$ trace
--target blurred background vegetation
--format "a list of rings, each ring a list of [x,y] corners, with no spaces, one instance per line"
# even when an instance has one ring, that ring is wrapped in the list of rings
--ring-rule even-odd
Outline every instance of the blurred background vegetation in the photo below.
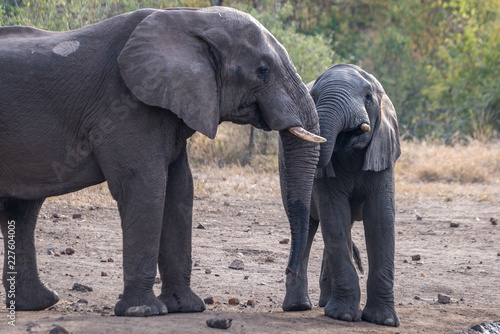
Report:
[[[70,30],[101,21],[112,16],[140,8],[199,7],[214,5],[230,6],[250,13],[266,26],[287,49],[304,82],[313,80],[330,66],[342,62],[358,64],[378,78],[396,107],[402,138],[408,141],[437,141],[449,144],[465,144],[471,141],[498,141],[500,130],[500,0],[286,0],[84,0],[3,0],[0,4],[0,25],[28,25],[50,30]],[[202,163],[254,165],[274,169],[277,146],[277,133],[268,133],[245,126],[222,124],[214,142],[197,133],[189,142],[191,162]]]

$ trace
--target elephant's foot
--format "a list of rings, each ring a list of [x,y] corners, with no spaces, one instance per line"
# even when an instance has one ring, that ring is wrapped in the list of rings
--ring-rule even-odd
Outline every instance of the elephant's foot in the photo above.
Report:
[[[170,313],[203,312],[206,308],[204,301],[188,288],[186,291],[176,291],[162,292],[158,298],[166,305]]]
[[[326,304],[324,311],[326,316],[336,319],[352,322],[356,321],[360,321],[362,316],[362,312],[359,307],[359,303],[354,303],[356,302],[350,303],[340,302],[336,300],[332,299]]]
[[[23,281],[22,284],[18,284],[16,288],[15,299],[12,299],[15,303],[15,307],[16,311],[36,311],[45,309],[57,303],[59,300],[57,293],[48,289],[38,280],[34,281]],[[11,306],[11,299],[7,298],[6,304],[7,308]],[[9,287],[10,284],[5,286]],[[9,288],[6,289],[9,291]]]
[[[154,292],[150,292],[144,295],[128,294],[124,294],[122,299],[117,302],[115,306],[115,315],[118,316],[145,317],[155,315],[159,315],[168,313],[167,308],[164,303],[154,296]]]
[[[312,309],[312,305],[308,295],[296,295],[287,292],[284,299],[282,307],[284,311],[301,311],[310,310]]]
[[[394,306],[392,305],[387,306],[383,305],[377,305],[372,307],[368,306],[365,307],[362,314],[362,320],[376,324],[388,326],[398,327],[400,323],[399,319]]]

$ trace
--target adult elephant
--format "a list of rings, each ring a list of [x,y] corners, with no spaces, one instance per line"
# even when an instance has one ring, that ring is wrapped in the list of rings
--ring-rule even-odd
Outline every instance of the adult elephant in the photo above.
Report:
[[[113,197],[117,202],[122,222],[123,244],[124,294],[115,307],[115,315],[163,314],[169,312],[196,312],[205,310],[204,302],[190,289],[193,185],[186,152],[186,141],[196,130],[213,139],[221,121],[253,125],[264,130],[278,130],[285,147],[286,172],[283,176],[289,186],[287,208],[293,239],[288,271],[295,272],[305,247],[313,176],[318,159],[318,120],[314,104],[285,50],[267,30],[249,15],[230,8],[214,7],[203,9],[141,10],[118,16],[78,30],[66,32],[49,32],[27,27],[1,27],[0,35],[0,220],[5,246],[3,282],[8,292],[14,281],[15,299],[7,294],[7,306],[20,310],[38,310],[47,308],[58,301],[58,296],[39,281],[34,244],[34,232],[37,215],[46,197],[64,194],[106,181]],[[161,295],[156,298],[152,289],[158,264],[163,284]],[[9,238],[15,234],[15,267],[10,267]],[[12,271],[16,279],[10,281]]]
[[[393,279],[394,273],[394,224],[395,214],[394,191],[394,164],[400,154],[399,132],[395,110],[383,87],[373,76],[354,65],[340,64],[330,68],[310,84],[312,97],[315,101],[320,121],[321,133],[328,141],[321,144],[319,165],[314,183],[308,243],[296,280],[287,277],[286,295],[283,305],[284,311],[311,310],[311,304],[307,291],[307,264],[311,245],[320,221],[324,242],[324,248],[320,282],[321,291],[319,305],[325,308],[325,314],[330,317],[350,321],[364,320],[382,325],[399,326],[399,320],[394,307]],[[363,220],[369,263],[369,273],[367,283],[367,301],[364,310],[360,311],[360,296],[359,279],[352,260],[354,247],[351,238],[351,227],[355,220]]]

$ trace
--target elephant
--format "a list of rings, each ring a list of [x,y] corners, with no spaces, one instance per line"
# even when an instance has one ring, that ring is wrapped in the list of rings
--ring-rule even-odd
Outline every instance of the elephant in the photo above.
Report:
[[[324,243],[320,283],[320,294],[319,305],[328,317],[349,321],[363,320],[382,325],[399,326],[399,321],[394,305],[394,260],[395,238],[394,234],[395,206],[394,165],[401,152],[396,112],[391,101],[376,78],[356,65],[338,64],[328,69],[309,85],[310,93],[316,104],[320,122],[320,133],[327,141],[320,144],[320,158],[313,186],[310,222],[307,246],[295,281],[289,274],[286,281],[286,295],[282,306],[285,311],[310,310],[312,306],[308,295],[307,268],[309,255],[314,236],[320,222]],[[359,278],[352,260],[353,256],[361,270],[358,251],[351,239],[351,229],[354,222],[363,220],[369,264],[369,272],[367,282],[367,300],[363,311],[360,310],[360,295]],[[284,161],[280,152],[280,166]]]
[[[319,157],[319,123],[314,103],[283,46],[256,20],[248,14],[226,7],[143,9],[113,17],[96,24],[66,32],[51,32],[23,26],[0,27],[0,222],[5,248],[3,279],[5,290],[15,287],[15,298],[7,293],[6,306],[18,310],[42,310],[56,303],[59,297],[41,282],[37,270],[34,231],[38,214],[45,198],[72,192],[107,181],[112,197],[117,201],[123,236],[123,294],[113,310],[117,316],[156,315],[177,312],[202,312],[206,304],[191,290],[193,182],[185,142],[197,131],[213,140],[219,123],[225,121],[252,125],[260,129],[278,131],[283,142],[286,168],[285,183],[289,185],[287,208],[292,238],[287,272],[295,274],[305,248],[311,196],[315,170]],[[158,268],[162,282],[161,295],[155,296],[152,288]],[[10,267],[13,252],[15,247],[15,266]]]

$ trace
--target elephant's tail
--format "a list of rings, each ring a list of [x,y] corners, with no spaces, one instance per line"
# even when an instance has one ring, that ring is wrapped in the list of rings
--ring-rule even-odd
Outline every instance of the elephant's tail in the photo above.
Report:
[[[361,260],[359,251],[357,247],[353,241],[352,245],[353,249],[353,253],[354,261],[356,264],[358,268],[361,273],[365,273],[364,272]]]

